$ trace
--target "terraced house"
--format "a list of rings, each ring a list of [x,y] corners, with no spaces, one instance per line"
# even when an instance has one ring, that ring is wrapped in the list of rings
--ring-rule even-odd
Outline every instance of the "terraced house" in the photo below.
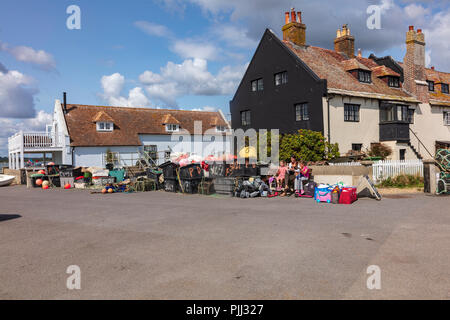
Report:
[[[279,39],[271,30],[266,29],[246,72],[230,104],[233,128],[279,129],[282,134],[304,129],[320,131],[333,143],[338,143],[341,153],[370,148],[371,144],[382,142],[393,148],[392,159],[407,159],[428,158],[434,156],[436,148],[450,147],[450,97],[449,92],[450,74],[425,67],[425,36],[420,29],[416,30],[412,25],[406,35],[406,53],[403,62],[396,61],[391,57],[377,57],[372,54],[369,58],[362,57],[360,49],[355,56],[355,39],[347,25],[338,30],[334,43],[334,50],[326,49],[308,45],[306,41],[306,25],[302,23],[301,12],[285,12],[285,24],[282,29],[283,39]]]

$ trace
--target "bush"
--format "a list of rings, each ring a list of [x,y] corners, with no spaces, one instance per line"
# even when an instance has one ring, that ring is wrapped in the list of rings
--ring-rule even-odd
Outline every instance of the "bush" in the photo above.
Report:
[[[380,157],[384,160],[385,159],[392,154],[392,149],[388,146],[384,144],[380,143],[373,143],[368,153],[369,156],[374,157]]]
[[[403,174],[392,178],[390,177],[389,177],[381,182],[378,186],[388,188],[386,187],[397,188],[422,188],[424,185],[424,180],[422,177],[413,175],[407,175]]]
[[[289,161],[291,156],[295,156],[298,160],[305,161],[312,161],[331,160],[339,156],[339,151],[338,144],[329,144],[324,137],[321,132],[302,129],[295,134],[286,134],[281,137],[280,142],[280,160],[284,160]]]

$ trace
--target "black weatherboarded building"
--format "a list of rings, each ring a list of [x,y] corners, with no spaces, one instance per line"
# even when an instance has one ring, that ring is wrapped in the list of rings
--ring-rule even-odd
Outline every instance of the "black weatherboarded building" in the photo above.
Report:
[[[323,132],[323,117],[322,100],[327,91],[326,80],[321,79],[303,62],[270,30],[266,29],[253,57],[235,95],[230,103],[230,110],[232,117],[232,125],[233,129],[241,128],[245,130],[249,128],[260,129],[280,129],[280,133],[291,133],[301,129],[308,129]],[[304,37],[306,27],[301,22],[300,14],[282,28],[284,37]]]

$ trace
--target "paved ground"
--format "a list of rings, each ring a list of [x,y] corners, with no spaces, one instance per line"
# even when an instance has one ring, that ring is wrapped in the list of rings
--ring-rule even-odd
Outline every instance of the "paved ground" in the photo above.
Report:
[[[434,197],[422,195],[395,195],[380,201],[362,199],[352,206],[317,204],[310,199],[281,198],[269,199],[239,199],[196,195],[190,196],[160,192],[133,194],[100,195],[78,190],[31,190],[19,186],[0,188],[0,298],[63,299],[83,298],[182,299],[326,299],[431,298],[450,299],[450,197]],[[69,291],[66,287],[66,267],[77,264],[81,269],[81,291]],[[366,286],[368,265],[378,265],[381,269],[381,290],[369,291]]]

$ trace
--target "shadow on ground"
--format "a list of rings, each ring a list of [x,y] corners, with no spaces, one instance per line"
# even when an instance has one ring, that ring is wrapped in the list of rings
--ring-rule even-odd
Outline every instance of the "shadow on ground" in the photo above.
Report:
[[[21,215],[13,214],[0,214],[0,222],[16,219],[23,217]]]

